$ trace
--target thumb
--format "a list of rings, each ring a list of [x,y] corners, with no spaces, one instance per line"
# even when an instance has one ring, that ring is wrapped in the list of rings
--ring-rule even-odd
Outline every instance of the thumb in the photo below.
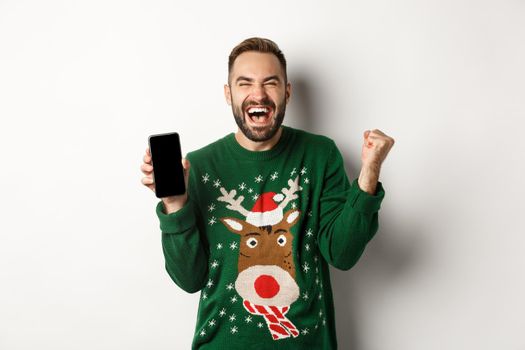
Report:
[[[189,171],[190,166],[191,166],[189,161],[185,158],[182,158],[182,164],[185,171]]]
[[[371,132],[370,130],[366,130],[363,135],[364,137],[363,146],[367,148],[370,148],[373,144],[373,143],[369,138]]]

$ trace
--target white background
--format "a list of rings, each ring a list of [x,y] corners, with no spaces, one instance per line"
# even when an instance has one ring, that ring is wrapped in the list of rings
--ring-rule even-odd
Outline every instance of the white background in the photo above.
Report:
[[[181,292],[165,273],[153,193],[141,185],[140,166],[149,134],[179,130],[185,152],[198,148],[236,129],[231,112],[223,97],[228,55],[233,46],[249,36],[269,37],[278,43],[288,59],[290,79],[294,88],[285,123],[334,138],[343,153],[350,179],[358,175],[362,131],[377,127],[397,140],[380,176],[387,192],[380,215],[381,228],[354,270],[333,273],[340,349],[360,350],[525,349],[525,259],[524,190],[525,4],[524,0],[464,1],[304,1],[232,2],[0,0],[0,187],[0,349],[185,349],[190,347],[199,297]]]

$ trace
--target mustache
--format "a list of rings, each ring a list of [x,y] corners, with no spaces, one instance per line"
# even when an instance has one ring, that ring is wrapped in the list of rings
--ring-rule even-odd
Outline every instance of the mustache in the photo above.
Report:
[[[247,101],[243,102],[242,106],[242,110],[244,110],[249,106],[261,106],[270,107],[274,109],[275,109],[275,103],[269,99],[267,98],[266,98],[262,100],[257,102],[258,101]]]

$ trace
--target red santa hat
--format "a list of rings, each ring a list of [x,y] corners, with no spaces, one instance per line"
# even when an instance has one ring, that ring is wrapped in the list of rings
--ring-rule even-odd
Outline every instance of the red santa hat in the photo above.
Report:
[[[252,209],[249,213],[246,218],[246,222],[258,227],[266,226],[270,225],[274,225],[280,222],[283,218],[283,212],[282,208],[277,205],[276,201],[279,202],[283,200],[284,196],[281,194],[277,194],[274,192],[267,192],[260,195],[254,205]]]

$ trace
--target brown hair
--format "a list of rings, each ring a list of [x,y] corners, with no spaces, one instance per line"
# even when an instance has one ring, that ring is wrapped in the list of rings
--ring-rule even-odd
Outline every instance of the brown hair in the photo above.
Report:
[[[286,59],[285,59],[284,55],[275,42],[265,38],[253,37],[247,39],[243,41],[235,47],[234,47],[229,56],[228,65],[228,79],[229,79],[232,68],[235,61],[239,55],[245,52],[250,51],[254,51],[264,53],[270,53],[275,55],[278,59],[284,72],[285,82],[287,81]]]

